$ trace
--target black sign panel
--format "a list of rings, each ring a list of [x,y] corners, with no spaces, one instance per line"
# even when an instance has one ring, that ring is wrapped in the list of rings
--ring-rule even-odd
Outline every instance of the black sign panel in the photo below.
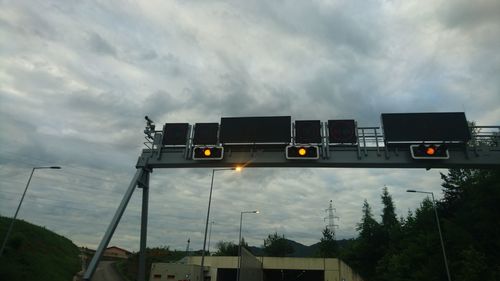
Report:
[[[319,120],[310,120],[304,121],[295,121],[295,143],[321,143],[321,124]]]
[[[187,141],[187,136],[189,125],[188,123],[167,123],[164,125],[163,132],[163,145],[185,145]]]
[[[196,145],[214,145],[218,143],[218,134],[219,124],[217,123],[196,123],[194,128],[194,132],[193,143]]]
[[[445,113],[382,113],[381,118],[386,142],[413,142],[434,141],[438,142],[447,141],[454,141],[467,142],[471,138],[466,118],[464,112],[447,112]]]
[[[220,139],[222,143],[289,143],[291,138],[291,116],[280,116],[278,117],[225,117],[221,118]]]
[[[329,138],[329,143],[336,143],[340,144],[349,143],[353,144],[357,143],[356,128],[355,120],[328,120]]]

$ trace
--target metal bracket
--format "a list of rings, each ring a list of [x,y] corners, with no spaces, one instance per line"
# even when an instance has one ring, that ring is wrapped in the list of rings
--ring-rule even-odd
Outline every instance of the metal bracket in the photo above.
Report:
[[[194,127],[193,125],[189,125],[188,128],[188,132],[187,136],[186,148],[184,154],[185,159],[187,160],[191,158],[192,154],[193,143],[194,133]]]
[[[149,174],[153,172],[153,169],[147,166],[141,169],[143,169],[143,173],[140,179],[138,180],[137,181],[137,188],[149,188]]]
[[[161,159],[162,141],[162,137],[163,137],[162,133],[161,133],[157,131],[154,136],[153,143],[153,148],[156,148],[156,153],[158,161],[159,160]]]

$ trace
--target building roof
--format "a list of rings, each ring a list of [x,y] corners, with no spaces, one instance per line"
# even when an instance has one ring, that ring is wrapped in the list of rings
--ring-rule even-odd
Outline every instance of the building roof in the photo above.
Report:
[[[116,249],[127,253],[128,254],[132,253],[127,250],[116,246],[112,246],[105,249],[107,250],[112,249]]]

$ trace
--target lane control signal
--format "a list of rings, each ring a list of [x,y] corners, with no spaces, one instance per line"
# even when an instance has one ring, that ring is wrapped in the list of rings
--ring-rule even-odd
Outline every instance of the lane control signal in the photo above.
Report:
[[[411,145],[410,147],[411,155],[413,159],[449,159],[449,152],[447,146],[443,144],[442,145],[430,144],[428,145],[422,144],[418,145]]]
[[[290,145],[286,147],[286,159],[290,159],[295,160],[299,159],[306,160],[315,160],[319,159],[319,147],[317,146],[305,145]]]
[[[222,146],[196,146],[195,148],[194,146],[193,156],[193,160],[221,160],[223,159],[224,149]]]

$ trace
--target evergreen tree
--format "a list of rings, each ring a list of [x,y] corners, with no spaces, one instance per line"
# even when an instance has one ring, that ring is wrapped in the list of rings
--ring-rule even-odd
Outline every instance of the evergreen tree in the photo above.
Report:
[[[383,248],[380,247],[384,241],[380,225],[373,217],[371,208],[366,199],[365,200],[362,209],[362,213],[363,213],[361,222],[358,224],[357,229],[359,232],[359,237],[357,240],[354,250],[355,252],[353,258],[355,261],[353,265],[358,272],[367,280],[375,280],[371,278],[375,277],[375,268],[378,262],[383,257]]]
[[[466,278],[474,276],[473,272],[479,272],[483,270],[478,262],[471,262],[479,256],[484,262],[482,266],[487,265],[488,273],[482,280],[500,280],[500,242],[498,238],[500,231],[500,219],[498,215],[500,210],[500,170],[477,170],[451,169],[443,184],[445,190],[452,186],[459,190],[461,196],[450,202],[446,199],[440,210],[440,216],[443,212],[445,244],[451,246],[447,251],[450,263],[450,271]],[[466,273],[462,267],[466,263],[469,267]]]
[[[410,211],[401,228],[401,237],[397,240],[391,239],[392,246],[384,253],[383,258],[378,262],[376,270],[376,280],[387,281],[410,281],[424,280],[437,281],[446,280],[446,277],[440,249],[439,238],[437,234],[434,214],[432,202],[426,198],[417,209],[414,216]]]
[[[437,206],[450,273],[453,280],[478,280],[487,281],[500,280],[500,240],[497,236],[500,232],[500,220],[498,215],[500,208],[500,170],[475,170],[453,169],[444,177],[443,187],[445,192],[452,191],[442,202],[438,202]],[[378,263],[375,277],[379,280],[411,281],[416,280],[447,280],[433,206],[433,202],[427,197],[413,215],[410,213],[401,228],[401,240],[391,238],[392,245]]]
[[[393,228],[398,225],[398,222],[397,217],[395,211],[395,207],[391,196],[388,191],[387,186],[384,186],[383,191],[381,198],[383,206],[382,217],[382,226],[388,231],[389,231]]]
[[[378,262],[376,268],[377,276],[380,276],[387,272],[390,272],[390,268],[395,266],[393,258],[389,262],[386,258],[391,257],[389,253],[398,253],[400,249],[401,229],[401,225],[404,221],[400,224],[395,213],[395,208],[392,197],[389,193],[387,187],[384,186],[381,197],[383,208],[381,216],[382,220],[381,227],[381,237],[378,244],[380,255],[384,257]]]
[[[238,244],[232,243],[234,242],[224,241],[219,241],[216,245],[217,251],[213,254],[216,256],[238,256]],[[243,246],[247,246],[245,242],[241,241]]]
[[[460,252],[460,260],[458,270],[455,275],[456,275],[455,281],[481,280],[494,280],[491,272],[488,268],[487,262],[486,258],[484,254],[478,251],[472,246]]]
[[[476,169],[468,169],[455,168],[449,169],[447,175],[440,173],[443,184],[442,184],[444,196],[444,201],[448,208],[453,208],[460,203],[463,197],[464,188],[469,185],[473,183],[480,171]],[[474,128],[471,132],[472,139],[468,144],[475,146],[482,144],[480,143],[492,145],[491,141],[487,141],[483,140],[478,142],[478,138],[474,138],[480,133],[480,128]],[[475,122],[471,121],[467,121],[470,128],[475,127]]]
[[[473,184],[476,177],[479,172],[478,170],[468,169],[449,169],[447,175],[440,173],[443,182],[442,184],[444,196],[444,201],[449,208],[453,208],[458,204],[462,202],[466,186]]]
[[[265,252],[267,256],[280,257],[285,257],[291,255],[294,251],[293,247],[292,246],[285,237],[284,234],[280,237],[276,231],[274,234],[270,234],[267,236],[269,237],[264,240],[264,252]]]
[[[450,272],[452,280],[464,281],[469,280],[494,281],[500,280],[500,215],[500,169],[484,170],[450,169],[446,175],[442,175],[444,199],[436,204]],[[341,251],[341,256],[355,270],[362,275],[365,281],[438,281],[447,280],[440,240],[437,228],[433,202],[429,198],[425,198],[418,209],[413,213],[409,211],[406,219],[396,223],[396,231],[387,236],[385,232],[395,219],[392,198],[384,191],[382,195],[383,211],[381,225],[375,221],[370,207],[366,200],[363,205],[363,218],[357,226],[360,236]]]
[[[383,205],[382,216],[382,223],[381,225],[382,229],[383,241],[380,242],[383,243],[379,246],[383,248],[383,251],[388,251],[392,247],[398,247],[398,242],[401,238],[401,225],[397,218],[397,216],[395,212],[395,208],[392,197],[389,193],[387,188],[385,185],[381,196],[381,200]]]
[[[326,226],[325,228],[322,232],[323,237],[320,239],[319,248],[319,256],[325,258],[331,258],[336,257],[338,249],[337,248],[337,244],[335,240],[335,232]]]
[[[362,209],[362,213],[363,213],[361,222],[359,223],[358,224],[356,229],[359,231],[359,235],[361,239],[366,239],[364,240],[370,239],[374,236],[379,227],[379,226],[378,222],[373,218],[373,216],[371,207],[365,198]]]

